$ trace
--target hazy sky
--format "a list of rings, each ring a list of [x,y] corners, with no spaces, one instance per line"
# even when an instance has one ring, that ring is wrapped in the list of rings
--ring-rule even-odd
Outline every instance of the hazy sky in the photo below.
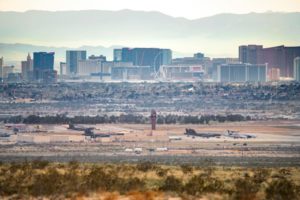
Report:
[[[109,10],[113,10],[130,9],[134,10],[157,11],[176,17],[183,17],[193,19],[225,12],[228,13],[247,13],[252,12],[281,11],[285,12],[300,11],[300,0],[0,0],[0,10],[7,11],[12,11],[41,10],[84,10],[88,9]]]

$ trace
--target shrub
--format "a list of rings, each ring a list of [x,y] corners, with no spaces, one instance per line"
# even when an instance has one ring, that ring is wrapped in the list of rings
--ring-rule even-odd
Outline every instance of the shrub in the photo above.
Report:
[[[49,161],[43,160],[33,160],[31,164],[33,169],[44,169],[49,165]]]
[[[101,189],[105,191],[112,191],[116,185],[117,181],[117,178],[115,174],[111,174],[111,173],[108,174],[104,172],[102,168],[98,167],[93,167],[88,175],[84,178],[85,180],[85,184],[88,189],[93,191],[96,190]]]
[[[136,166],[139,171],[146,172],[151,170],[155,170],[156,166],[157,165],[155,165],[150,162],[141,162],[143,163],[138,163],[137,166]]]
[[[78,168],[79,166],[79,162],[75,160],[71,160],[68,164],[70,168],[74,170]]]
[[[186,174],[194,172],[193,171],[193,167],[192,166],[187,164],[184,164],[180,166],[183,173]]]
[[[268,186],[265,191],[266,195],[266,198],[269,200],[276,200],[297,199],[296,187],[294,183],[291,181],[285,178],[282,178],[273,180],[272,181]]]
[[[258,184],[260,184],[266,181],[267,179],[270,175],[270,171],[266,169],[262,169],[264,168],[260,169],[257,169],[259,170],[255,171],[253,178],[253,181]]]
[[[169,191],[180,192],[182,190],[183,186],[182,181],[173,176],[168,176],[164,181],[163,185],[160,188],[160,190],[165,191]]]
[[[121,179],[120,177],[118,180],[118,187],[117,187],[119,192],[123,192],[122,193],[134,190],[144,190],[145,184],[145,182],[137,178]]]
[[[32,194],[35,196],[41,196],[45,195],[48,196],[54,194],[61,194],[63,186],[64,180],[64,176],[57,171],[56,169],[52,168],[51,168],[44,174],[40,174],[36,176],[34,181],[31,187]]]
[[[238,200],[252,200],[256,198],[256,195],[260,187],[260,184],[255,183],[251,178],[247,176],[247,177],[238,179],[234,182],[235,188],[235,190],[233,194],[233,199]]]
[[[218,193],[222,193],[225,191],[223,182],[216,178],[213,178],[207,175],[207,174],[201,175],[193,176],[187,183],[185,186],[185,190],[188,194],[198,196],[204,193],[213,193],[217,192]]]
[[[204,187],[205,183],[204,179],[200,176],[194,176],[194,178],[193,176],[185,186],[185,191],[187,191],[187,193],[193,195],[197,195],[197,196],[201,194],[202,194]]]
[[[168,171],[167,169],[159,168],[157,168],[156,171],[157,176],[161,177],[165,177],[167,175]]]

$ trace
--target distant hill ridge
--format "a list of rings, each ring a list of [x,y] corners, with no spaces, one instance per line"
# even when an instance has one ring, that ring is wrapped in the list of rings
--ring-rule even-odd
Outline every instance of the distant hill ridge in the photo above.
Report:
[[[265,46],[273,46],[280,45],[295,46],[300,45],[300,12],[290,13],[269,12],[265,13],[233,14],[221,14],[193,20],[172,17],[158,12],[150,12],[126,10],[114,11],[89,10],[77,11],[38,11],[19,12],[0,12],[0,41],[3,43],[17,43],[36,44],[44,46],[80,46],[84,45],[93,46],[99,46],[99,52],[103,52],[110,51],[110,48],[103,48],[103,46],[110,46],[115,45],[136,47],[137,46],[170,48],[176,51],[190,53],[200,51],[213,56],[237,56],[237,47],[241,44],[262,44]],[[15,52],[13,45],[6,49],[2,46],[0,48],[0,54],[8,54],[4,51],[10,51],[8,59],[12,58],[14,53],[19,55],[21,47],[17,45]],[[24,49],[24,53],[30,50]]]

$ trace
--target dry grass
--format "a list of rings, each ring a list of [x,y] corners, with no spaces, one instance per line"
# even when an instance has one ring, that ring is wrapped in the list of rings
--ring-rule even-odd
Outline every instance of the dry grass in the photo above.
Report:
[[[150,163],[141,163],[137,165],[131,164],[85,164],[73,162],[67,164],[55,163],[37,163],[26,163],[4,164],[0,165],[0,199],[6,199],[14,197],[21,199],[28,198],[39,198],[44,197],[49,199],[108,200],[152,200],[175,199],[192,200],[196,199],[215,200],[235,200],[239,199],[250,200],[254,199],[259,200],[266,199],[266,196],[278,191],[282,188],[289,190],[292,194],[300,196],[300,168],[295,167],[287,168],[255,168],[233,167],[202,167],[185,165],[181,166],[175,166],[157,165]],[[285,191],[281,191],[281,195],[285,195]],[[249,192],[248,188],[253,188]]]

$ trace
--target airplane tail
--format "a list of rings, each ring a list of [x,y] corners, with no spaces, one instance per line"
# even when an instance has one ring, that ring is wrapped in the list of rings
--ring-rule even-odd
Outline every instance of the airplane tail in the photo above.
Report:
[[[74,125],[70,123],[69,125],[69,129],[74,129],[76,127]]]

